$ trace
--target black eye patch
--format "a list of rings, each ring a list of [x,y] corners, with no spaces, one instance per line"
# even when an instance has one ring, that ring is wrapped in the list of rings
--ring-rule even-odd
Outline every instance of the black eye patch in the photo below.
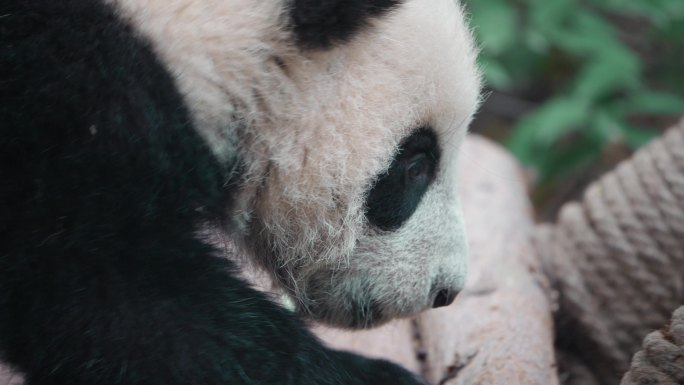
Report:
[[[436,136],[433,130],[427,127],[422,127],[403,140],[398,147],[396,154],[388,170],[378,176],[371,189],[366,199],[366,217],[371,224],[385,231],[397,230],[414,213],[422,198],[435,177],[440,155]]]

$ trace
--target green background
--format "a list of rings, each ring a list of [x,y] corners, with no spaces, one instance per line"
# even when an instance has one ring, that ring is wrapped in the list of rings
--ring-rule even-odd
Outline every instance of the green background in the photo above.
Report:
[[[528,167],[534,187],[533,196],[542,216],[552,216],[560,203],[577,195],[588,182],[660,133],[684,114],[684,0],[468,0],[465,4],[481,50],[480,63],[487,85],[487,98],[472,129],[501,141]]]

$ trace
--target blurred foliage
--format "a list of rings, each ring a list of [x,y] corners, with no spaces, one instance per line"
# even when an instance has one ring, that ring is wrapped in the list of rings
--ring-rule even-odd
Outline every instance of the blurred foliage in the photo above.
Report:
[[[523,163],[537,169],[540,182],[560,177],[565,173],[592,164],[608,144],[619,142],[635,149],[659,133],[647,127],[649,119],[684,115],[684,0],[470,0],[467,5],[482,51],[481,64],[488,86],[495,91],[515,95],[537,106],[516,122],[506,143]]]

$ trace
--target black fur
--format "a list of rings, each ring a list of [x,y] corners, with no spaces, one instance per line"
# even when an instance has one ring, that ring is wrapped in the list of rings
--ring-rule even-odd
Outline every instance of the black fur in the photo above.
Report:
[[[403,140],[398,149],[394,159],[388,170],[379,176],[369,193],[366,202],[366,216],[370,223],[383,230],[389,231],[398,229],[414,213],[427,189],[434,179],[440,156],[436,135],[433,130],[424,127],[419,129]]]
[[[217,219],[212,215],[227,212],[235,185],[236,160],[220,165],[193,128],[188,113],[170,77],[143,42],[107,8],[95,0],[3,0],[0,7],[0,210],[0,357],[24,374],[28,385],[333,384],[418,384],[411,374],[392,364],[324,348],[295,317],[278,307],[234,276],[233,265],[193,235],[199,224]]]
[[[293,0],[291,11],[291,17],[296,38],[299,45],[305,48],[325,48],[337,43],[343,43],[349,40],[373,18],[381,16],[391,10],[399,4],[402,0]]]

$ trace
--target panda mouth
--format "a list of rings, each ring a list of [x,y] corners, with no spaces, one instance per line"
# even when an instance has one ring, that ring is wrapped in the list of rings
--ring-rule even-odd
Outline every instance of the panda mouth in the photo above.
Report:
[[[310,306],[306,308],[298,307],[295,312],[305,317],[310,317],[329,325],[342,328],[353,329],[366,329],[375,327],[387,321],[387,316],[376,301],[371,301],[362,303],[354,301],[345,309],[336,308],[332,309],[322,304],[318,306]]]

